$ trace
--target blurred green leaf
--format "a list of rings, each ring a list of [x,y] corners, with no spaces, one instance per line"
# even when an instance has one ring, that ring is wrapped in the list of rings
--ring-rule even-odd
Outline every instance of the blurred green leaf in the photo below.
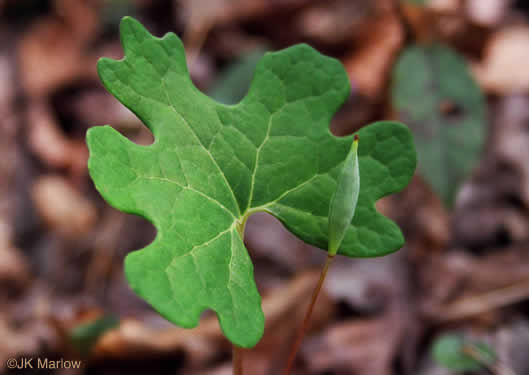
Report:
[[[213,87],[209,90],[208,95],[214,99],[224,104],[235,104],[241,100],[247,93],[251,83],[257,63],[260,61],[267,49],[257,49],[244,56],[238,61],[232,64],[220,73]]]
[[[433,358],[441,365],[451,370],[459,372],[476,371],[494,363],[496,359],[496,355],[493,349],[484,343],[478,342],[477,343],[466,340],[463,337],[455,335],[444,335],[437,339],[434,343],[432,350]],[[469,350],[473,355],[468,354]]]
[[[483,94],[470,74],[464,59],[451,49],[442,45],[429,45],[427,46],[413,46],[405,50],[399,58],[393,73],[392,103],[402,120],[408,123],[414,132],[419,159],[419,171],[431,184],[447,205],[452,205],[457,191],[462,183],[469,175],[478,162],[485,138],[486,109]]]
[[[90,353],[100,336],[119,325],[119,320],[112,316],[105,315],[105,316],[90,322],[79,325],[70,331],[70,341],[73,347],[80,353],[84,355]]]

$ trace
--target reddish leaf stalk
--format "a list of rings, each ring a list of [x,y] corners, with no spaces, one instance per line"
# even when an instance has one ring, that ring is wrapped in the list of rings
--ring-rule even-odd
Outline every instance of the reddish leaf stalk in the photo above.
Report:
[[[326,261],[323,267],[321,272],[320,277],[312,295],[311,301],[308,308],[304,318],[303,324],[298,332],[297,336],[288,358],[287,365],[284,375],[290,375],[296,358],[297,352],[298,352],[304,337],[310,326],[310,321],[315,304],[324,282],[331,263],[335,255],[328,254]]]
[[[233,371],[233,375],[243,375],[243,349],[236,346],[236,345],[232,344],[232,355]],[[239,234],[242,241],[244,242],[245,231],[245,227],[247,220],[249,216],[245,215],[243,218],[242,222],[237,224],[237,230]]]
[[[233,364],[233,375],[243,375],[243,364],[242,366],[243,349],[240,348],[235,345],[232,345],[232,352],[233,356],[232,360]]]

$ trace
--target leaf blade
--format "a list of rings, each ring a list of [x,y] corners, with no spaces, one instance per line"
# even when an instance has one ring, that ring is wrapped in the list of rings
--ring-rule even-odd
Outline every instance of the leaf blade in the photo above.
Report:
[[[323,56],[307,45],[300,45],[275,53],[267,53],[257,66],[249,92],[241,102],[232,106],[217,103],[200,92],[193,86],[185,65],[184,49],[179,39],[171,32],[162,38],[153,37],[135,20],[125,17],[120,28],[126,56],[120,61],[101,59],[97,69],[106,88],[145,123],[154,134],[155,142],[149,146],[137,146],[107,126],[89,129],[87,140],[90,152],[89,171],[97,189],[109,204],[125,212],[141,215],[153,223],[157,230],[156,240],[145,248],[128,254],[125,260],[125,272],[132,289],[169,320],[184,327],[195,327],[203,310],[212,308],[217,314],[224,333],[235,345],[251,348],[260,338],[264,329],[261,301],[253,276],[253,266],[237,231],[238,227],[253,211],[267,211],[282,220],[289,229],[306,241],[326,247],[327,234],[310,235],[312,228],[326,227],[331,188],[335,187],[338,169],[351,146],[352,137],[336,138],[329,131],[328,125],[333,114],[349,95],[349,81],[339,61]],[[367,236],[367,242],[354,236],[356,225],[353,219],[340,252],[350,256],[381,255],[385,252],[397,250],[404,241],[397,225],[375,211],[375,200],[403,187],[411,177],[415,164],[415,152],[409,130],[402,125],[388,122],[367,127],[359,132],[370,149],[359,148],[359,162],[362,178],[378,182],[376,189],[360,189],[359,206],[370,208],[363,213],[365,219],[378,221],[369,230],[375,233],[375,241]],[[326,212],[319,218],[301,214],[293,219],[284,215],[277,207],[308,208],[326,206]],[[371,169],[379,163],[386,163],[394,152],[386,148],[394,145],[399,155],[404,155],[405,166],[389,162],[377,171]],[[379,236],[393,236],[391,241],[377,241]],[[385,143],[386,136],[403,142]],[[359,242],[371,252],[363,254]]]
[[[377,200],[392,193],[400,191],[406,186],[414,172],[416,164],[416,154],[413,145],[413,136],[406,126],[396,122],[382,121],[368,125],[356,133],[362,141],[359,143],[358,154],[361,185],[359,197],[353,220],[345,235],[338,254],[354,257],[373,257],[386,255],[399,249],[404,244],[404,237],[396,224],[379,213],[374,205]],[[323,249],[328,246],[328,225],[327,218],[330,200],[336,188],[336,180],[341,164],[351,146],[354,136],[337,138],[333,148],[324,147],[328,158],[332,160],[335,166],[325,173],[315,175],[309,182],[300,185],[266,207],[266,211],[278,218],[287,229],[310,244]],[[391,160],[386,168],[387,160]]]

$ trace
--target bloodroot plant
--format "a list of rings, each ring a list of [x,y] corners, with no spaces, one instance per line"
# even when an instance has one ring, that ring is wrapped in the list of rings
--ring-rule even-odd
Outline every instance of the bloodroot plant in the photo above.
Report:
[[[403,235],[396,224],[376,211],[375,202],[384,196],[403,189],[415,171],[416,155],[411,134],[406,126],[393,122],[376,122],[347,137],[334,137],[329,130],[329,121],[350,93],[349,81],[339,61],[322,55],[307,45],[297,45],[275,53],[266,53],[257,66],[249,92],[237,105],[220,104],[203,94],[193,85],[188,72],[183,44],[175,34],[169,33],[162,38],[153,37],[137,20],[127,17],[121,21],[120,31],[125,57],[119,61],[103,58],[98,63],[99,75],[106,89],[141,119],[154,134],[154,144],[147,146],[136,145],[109,126],[91,128],[86,136],[90,154],[89,171],[97,189],[108,203],[121,211],[142,216],[157,228],[156,239],[145,248],[130,253],[125,260],[125,273],[132,289],[163,316],[174,324],[189,328],[197,326],[202,312],[210,308],[217,314],[223,333],[235,346],[235,372],[242,373],[239,348],[251,348],[261,339],[264,329],[264,317],[253,274],[253,266],[243,241],[246,221],[252,213],[264,211],[279,219],[287,229],[307,243],[329,251],[329,256],[369,257],[382,256],[398,250],[404,243]]]

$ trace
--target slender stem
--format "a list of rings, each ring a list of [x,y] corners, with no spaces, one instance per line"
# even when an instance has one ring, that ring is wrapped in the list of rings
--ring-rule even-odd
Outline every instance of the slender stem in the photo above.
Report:
[[[236,346],[237,345],[232,345],[232,349],[233,359],[232,357],[233,365],[233,375],[243,375],[243,368],[242,361],[243,353],[242,349]]]
[[[303,323],[297,335],[296,340],[293,345],[290,352],[288,360],[286,369],[283,375],[290,375],[292,370],[297,353],[298,352],[304,337],[310,325],[310,321],[315,304],[318,296],[322,287],[328,271],[330,265],[335,255],[328,254],[327,258],[321,272],[320,277],[312,295],[312,298],[307,311],[305,315]]]
[[[236,346],[236,345],[232,344],[232,353],[233,371],[233,375],[243,375],[243,349]],[[246,223],[249,215],[245,215],[242,219],[242,221],[237,224],[236,228],[239,235],[242,241],[244,241],[245,229]]]

